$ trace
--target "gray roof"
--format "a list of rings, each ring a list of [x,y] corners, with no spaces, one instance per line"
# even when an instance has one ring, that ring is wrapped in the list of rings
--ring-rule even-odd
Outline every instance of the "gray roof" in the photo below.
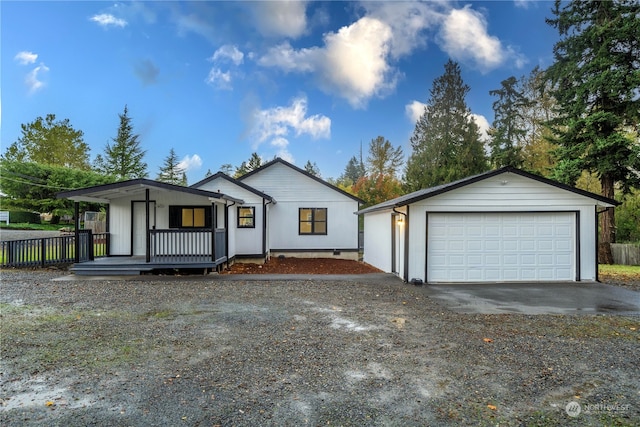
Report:
[[[499,169],[467,177],[453,182],[419,190],[379,204],[357,211],[356,214],[362,214],[405,206],[415,202],[429,198],[491,177],[506,173],[512,173],[544,183],[561,189],[585,196],[610,205],[618,205],[621,203],[612,199],[580,189],[537,175],[509,166]]]
[[[257,195],[262,198],[273,202],[274,200],[272,197],[230,176],[222,172],[217,172],[216,174],[209,176],[198,182],[190,186],[192,188],[196,188],[201,186],[209,182],[219,178],[223,179],[240,187]]]
[[[152,188],[168,191],[173,191],[201,196],[217,199],[222,199],[232,201],[239,203],[245,203],[240,199],[234,198],[225,194],[176,185],[147,179],[133,179],[114,183],[95,186],[79,189],[61,192],[57,193],[57,198],[64,198],[79,201],[88,201],[100,203],[107,203],[111,200],[125,195],[138,194]]]

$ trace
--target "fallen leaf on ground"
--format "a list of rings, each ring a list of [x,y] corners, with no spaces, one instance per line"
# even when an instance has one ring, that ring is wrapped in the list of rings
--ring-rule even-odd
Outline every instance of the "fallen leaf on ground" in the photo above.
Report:
[[[498,408],[494,405],[488,404],[487,407],[491,410],[495,410]]]

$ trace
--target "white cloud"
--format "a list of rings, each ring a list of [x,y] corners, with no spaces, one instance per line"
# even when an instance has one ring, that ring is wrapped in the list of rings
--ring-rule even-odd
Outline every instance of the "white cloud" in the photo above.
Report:
[[[527,9],[528,9],[530,5],[532,5],[535,0],[514,0],[514,2],[515,6],[520,8]]]
[[[252,117],[251,133],[254,138],[253,149],[266,142],[277,151],[278,156],[293,163],[293,157],[288,150],[290,134],[296,137],[303,135],[308,135],[315,139],[330,137],[331,120],[327,117],[322,115],[307,116],[307,98],[299,97],[292,100],[291,104],[286,107],[281,106],[263,110],[259,109],[255,110]]]
[[[392,29],[391,48],[391,55],[395,58],[408,54],[417,48],[425,46],[427,41],[425,31],[436,27],[445,17],[445,12],[450,6],[445,3],[408,1],[400,2],[363,2],[362,6],[366,8],[369,16],[386,23]]]
[[[25,78],[25,83],[28,88],[30,94],[34,93],[44,87],[45,83],[41,79],[41,74],[47,73],[50,70],[47,66],[41,63],[41,64],[28,73]]]
[[[224,45],[215,51],[213,55],[210,59],[213,62],[230,60],[235,66],[242,64],[244,55],[236,46],[232,45]]]
[[[205,81],[208,84],[216,88],[224,90],[232,90],[232,77],[229,71],[225,72],[221,71],[218,67],[213,67],[210,71]]]
[[[487,72],[503,64],[510,55],[509,51],[504,48],[501,42],[497,37],[489,35],[487,31],[487,23],[485,17],[479,12],[472,9],[468,5],[461,9],[452,9],[443,23],[440,33],[440,45],[453,59],[461,61],[470,61],[482,71]]]
[[[28,65],[33,63],[37,60],[38,56],[38,55],[32,52],[28,51],[22,51],[17,54],[14,58],[20,65]]]
[[[258,62],[260,65],[280,68],[288,72],[315,72],[322,88],[326,91],[345,98],[353,107],[363,107],[372,96],[379,95],[395,87],[397,75],[387,62],[392,34],[389,26],[383,22],[374,18],[364,17],[352,24],[341,28],[337,33],[327,33],[324,37],[324,47],[315,47],[296,50],[287,42],[269,50]]]
[[[182,169],[187,172],[200,169],[202,165],[202,160],[199,155],[195,154],[192,156],[187,155],[177,164],[178,168]]]
[[[411,121],[414,125],[420,118],[424,114],[427,104],[421,102],[416,100],[414,100],[405,106],[405,112]]]
[[[478,114],[473,114],[472,112],[471,116],[474,120],[478,126],[480,131],[481,136],[481,140],[484,142],[488,142],[489,141],[489,137],[487,132],[490,128],[490,125],[487,119],[482,115]]]
[[[114,15],[105,13],[95,15],[90,18],[91,21],[95,22],[101,26],[107,28],[105,27],[113,26],[123,28],[129,23],[125,20],[120,18],[116,18]]]
[[[266,1],[256,2],[253,9],[255,21],[258,29],[262,35],[278,37],[282,36],[290,38],[296,38],[304,34],[307,29],[306,7],[307,1],[291,0],[293,1]]]

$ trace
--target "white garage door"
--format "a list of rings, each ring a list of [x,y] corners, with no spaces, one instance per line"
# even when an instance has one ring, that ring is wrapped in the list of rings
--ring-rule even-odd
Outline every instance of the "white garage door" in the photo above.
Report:
[[[545,281],[575,281],[575,214],[570,212],[560,213],[453,213],[441,214],[429,213],[428,218],[427,277],[428,282]]]

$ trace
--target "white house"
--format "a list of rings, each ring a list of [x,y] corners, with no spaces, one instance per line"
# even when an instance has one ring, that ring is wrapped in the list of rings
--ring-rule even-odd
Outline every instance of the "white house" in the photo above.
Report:
[[[597,227],[598,213],[603,209],[620,204],[613,200],[510,167],[506,167],[446,184],[418,191],[359,211],[365,218],[364,261],[386,272],[396,273],[406,281],[420,280],[427,283],[597,281]]]
[[[353,213],[358,210],[362,200],[279,158],[275,159],[235,180],[223,174],[217,174],[193,185],[194,188],[231,194],[243,199],[245,203],[229,215],[251,215],[251,212],[242,207],[253,207],[256,229],[247,231],[237,220],[235,234],[236,244],[234,256],[238,259],[245,257],[251,258],[282,255],[301,257],[334,257],[350,259],[358,259],[358,219]]]
[[[358,259],[358,218],[353,213],[359,209],[361,200],[281,159],[276,159],[236,180],[220,172],[189,187],[178,186],[146,179],[139,179],[63,192],[57,196],[76,201],[76,230],[79,230],[79,201],[107,204],[107,259],[74,266],[75,273],[87,270],[85,274],[97,263],[102,274],[127,270],[134,272],[181,268],[213,269],[237,259],[265,260],[270,256],[334,257],[352,259]],[[90,243],[82,250],[79,234],[76,239],[76,254],[91,249]]]

